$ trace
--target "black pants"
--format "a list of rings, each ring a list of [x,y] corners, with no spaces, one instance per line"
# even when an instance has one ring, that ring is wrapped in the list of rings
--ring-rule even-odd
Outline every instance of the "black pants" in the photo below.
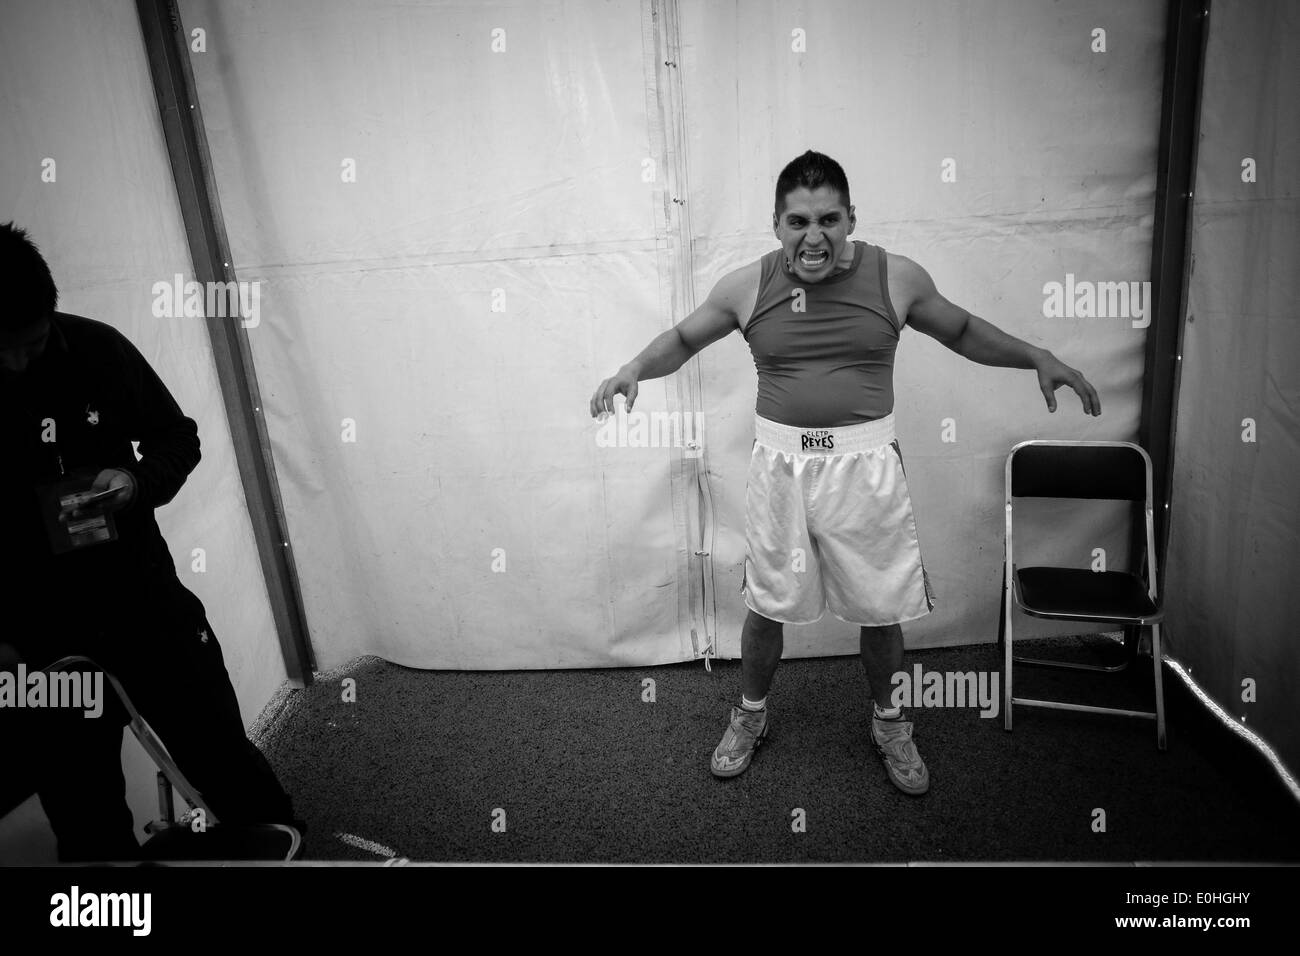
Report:
[[[292,805],[267,761],[246,736],[237,700],[225,667],[222,652],[200,601],[174,577],[143,589],[143,604],[104,628],[102,623],[60,628],[57,636],[32,653],[24,651],[29,671],[68,654],[85,654],[118,678],[137,710],[158,736],[178,766],[222,823],[292,823]],[[81,712],[55,709],[11,711],[0,719],[16,729],[22,755],[58,841],[59,858],[63,862],[138,859],[140,852],[124,792],[125,782],[120,758],[123,730],[129,718],[105,680],[103,715],[87,720]]]

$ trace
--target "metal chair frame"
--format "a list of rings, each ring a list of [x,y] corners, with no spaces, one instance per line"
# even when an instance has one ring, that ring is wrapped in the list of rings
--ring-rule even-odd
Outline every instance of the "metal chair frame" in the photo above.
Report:
[[[159,819],[146,822],[144,829],[152,837],[174,830],[188,830],[197,813],[202,812],[205,826],[212,826],[219,822],[217,816],[195,787],[190,783],[168,752],[166,747],[136,708],[117,677],[88,657],[76,655],[61,658],[42,670],[49,673],[74,665],[86,665],[103,674],[129,716],[128,726],[147,754],[157,766],[157,788],[159,803]],[[301,836],[295,828],[280,824],[265,824],[261,827],[282,830],[290,835],[290,848],[285,860],[294,860],[301,845]],[[190,808],[179,822],[175,816],[174,792],[178,792]]]
[[[1156,722],[1158,750],[1167,750],[1163,692],[1161,638],[1163,611],[1158,594],[1153,514],[1152,467],[1149,455],[1138,445],[1130,442],[1034,440],[1016,444],[1007,457],[1005,469],[1005,542],[1003,596],[998,640],[1004,645],[1003,698],[1004,729],[1011,731],[1013,724],[1013,706],[1018,705],[1152,719]],[[1026,607],[1021,593],[1018,569],[1013,559],[1013,497],[1050,497],[1044,494],[1014,495],[1014,462],[1018,453],[1030,446],[1049,446],[1079,448],[1127,448],[1141,455],[1145,470],[1145,493],[1143,504],[1145,531],[1145,575],[1134,573],[1146,586],[1148,596],[1156,609],[1156,614],[1139,617],[1118,614],[1100,617],[1091,614],[1060,612],[1045,613]],[[1122,671],[1136,655],[1139,634],[1142,627],[1150,627],[1154,678],[1155,711],[1143,711],[1086,705],[1040,699],[1015,697],[1013,693],[1013,664],[1110,672]],[[1014,656],[1013,615],[1016,610],[1045,619],[1119,623],[1125,626],[1127,660],[1117,665],[1099,665]],[[1061,498],[1078,498],[1084,496],[1063,494]],[[1124,500],[1101,496],[1094,500]]]

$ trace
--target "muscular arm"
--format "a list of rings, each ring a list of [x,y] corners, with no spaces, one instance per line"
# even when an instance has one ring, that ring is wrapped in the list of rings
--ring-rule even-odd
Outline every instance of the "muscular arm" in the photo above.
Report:
[[[898,275],[901,286],[909,292],[910,302],[907,306],[906,322],[918,331],[923,332],[969,360],[989,366],[1033,369],[1048,352],[1003,332],[995,326],[947,300],[937,289],[929,274],[918,264],[904,257],[897,257],[900,263],[890,262],[891,270]]]
[[[746,269],[739,269],[725,276],[714,287],[706,301],[675,326],[656,337],[635,357],[599,386],[591,400],[592,417],[614,412],[613,399],[619,393],[625,395],[627,411],[631,411],[637,395],[639,381],[663,377],[674,372],[699,351],[739,328],[737,304],[741,299],[746,279]]]
[[[735,304],[739,289],[736,272],[725,277],[716,284],[705,302],[674,327],[661,334],[625,367],[635,371],[638,380],[648,380],[671,374],[699,351],[739,328]]]
[[[1049,411],[1056,412],[1055,390],[1066,384],[1078,393],[1086,414],[1101,414],[1100,401],[1094,388],[1080,372],[1066,365],[1047,350],[1032,345],[1002,331],[990,323],[955,305],[940,294],[928,273],[919,265],[906,257],[890,256],[890,270],[898,276],[900,287],[907,290],[905,321],[917,330],[931,336],[948,348],[968,359],[983,365],[1035,370]]]

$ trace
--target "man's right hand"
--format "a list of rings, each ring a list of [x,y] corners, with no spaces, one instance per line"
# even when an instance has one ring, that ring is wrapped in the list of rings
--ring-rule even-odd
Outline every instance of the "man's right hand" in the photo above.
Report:
[[[626,411],[631,412],[639,389],[636,371],[631,365],[626,365],[613,376],[604,380],[594,393],[590,405],[591,415],[598,418],[605,414],[614,414],[614,397],[619,394],[624,395],[626,400]]]

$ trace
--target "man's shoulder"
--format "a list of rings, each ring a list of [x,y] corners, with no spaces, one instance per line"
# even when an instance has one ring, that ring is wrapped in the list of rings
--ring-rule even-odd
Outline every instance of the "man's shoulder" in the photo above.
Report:
[[[742,299],[756,292],[762,273],[765,256],[743,264],[724,273],[715,283],[715,294],[731,299],[737,298]]]
[[[125,337],[113,326],[98,320],[74,314],[55,311],[52,318],[52,323],[61,329],[65,334],[91,340],[117,341]]]
[[[62,335],[69,347],[77,351],[93,353],[95,357],[106,357],[113,355],[129,354],[131,350],[129,341],[123,333],[108,323],[71,313],[54,312],[51,323]]]
[[[888,278],[889,292],[901,319],[907,314],[907,308],[932,282],[926,270],[918,263],[907,256],[886,251],[886,273]]]
[[[911,282],[924,273],[924,269],[914,260],[907,256],[898,253],[882,250],[886,257],[888,274],[891,278],[896,277],[901,280]]]

